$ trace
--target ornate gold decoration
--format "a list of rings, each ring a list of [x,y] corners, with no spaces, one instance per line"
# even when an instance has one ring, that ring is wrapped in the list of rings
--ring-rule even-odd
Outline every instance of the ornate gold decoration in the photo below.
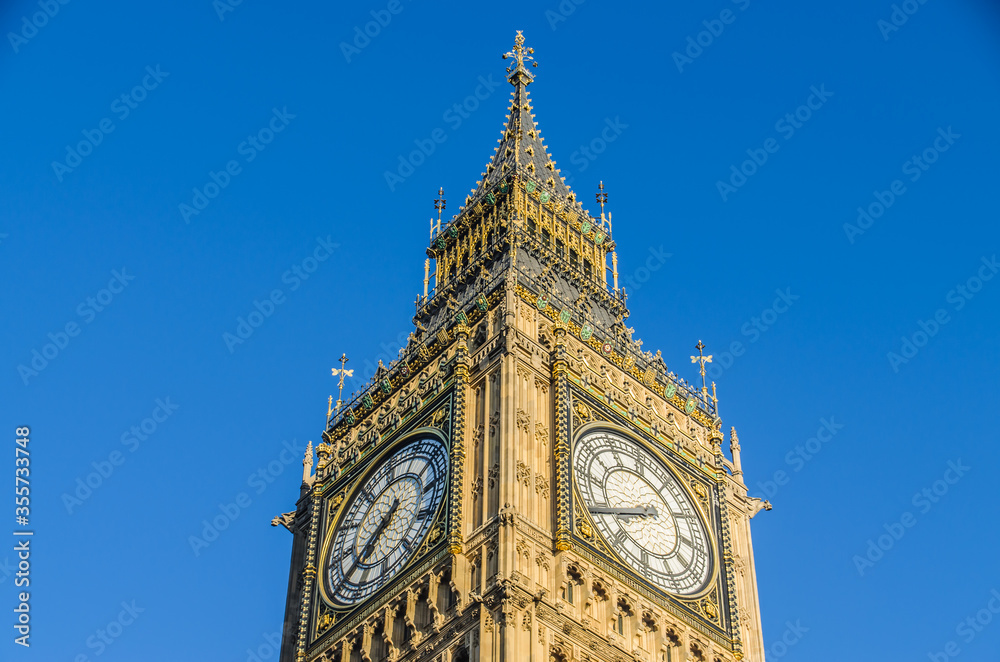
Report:
[[[336,616],[327,609],[324,604],[323,611],[317,623],[317,634],[321,634],[333,626],[336,620]]]
[[[707,598],[701,601],[701,608],[704,614],[709,618],[713,620],[718,618],[719,614],[717,605],[711,600]]]
[[[643,381],[646,385],[651,387],[655,384],[656,372],[652,367],[648,367],[643,374]]]
[[[575,406],[575,410],[581,421],[585,421],[589,420],[591,416],[591,412],[589,407],[585,403],[581,401],[577,401]]]

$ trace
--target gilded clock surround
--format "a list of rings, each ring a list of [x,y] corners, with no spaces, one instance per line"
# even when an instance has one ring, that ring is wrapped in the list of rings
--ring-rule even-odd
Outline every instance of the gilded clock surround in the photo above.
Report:
[[[749,521],[765,504],[747,496],[734,430],[730,458],[725,457],[716,395],[680,380],[659,355],[645,351],[624,322],[629,314],[617,277],[618,258],[602,184],[600,218],[587,213],[561,177],[540,136],[528,96],[530,53],[518,33],[507,74],[513,90],[505,129],[492,160],[455,217],[432,228],[425,269],[425,295],[418,300],[414,329],[398,360],[382,368],[330,421],[316,450],[315,471],[311,448],[304,463],[302,489],[296,510],[274,519],[294,533],[281,661],[440,661],[529,659],[597,661],[764,660]],[[711,578],[699,593],[683,596],[667,594],[632,570],[604,545],[573,484],[573,446],[583,433],[598,428],[612,429],[648,450],[671,471],[706,526],[713,560]],[[441,507],[418,551],[368,600],[350,607],[333,605],[321,579],[332,531],[360,483],[400,443],[431,431],[448,446],[450,474]],[[440,215],[445,203],[442,191],[435,205]]]

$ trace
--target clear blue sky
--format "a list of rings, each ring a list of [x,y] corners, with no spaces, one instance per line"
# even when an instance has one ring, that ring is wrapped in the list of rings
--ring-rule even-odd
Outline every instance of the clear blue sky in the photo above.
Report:
[[[1000,13],[984,0],[911,2],[893,21],[893,2],[769,3],[756,0],[639,4],[560,2],[461,5],[373,2],[341,7],[245,1],[224,13],[205,0],[166,4],[70,2],[28,28],[39,3],[14,1],[0,9],[3,141],[0,163],[0,276],[6,321],[0,328],[4,492],[11,495],[15,426],[32,426],[34,647],[27,655],[4,635],[2,659],[95,660],[244,659],[282,624],[291,535],[268,524],[296,500],[302,446],[320,435],[336,359],[345,351],[360,375],[398,348],[422,285],[427,226],[440,185],[452,214],[478,178],[499,137],[509,93],[500,56],[521,28],[540,65],[531,92],[540,128],[563,173],[590,210],[598,180],[605,180],[623,275],[634,277],[655,252],[671,253],[628,298],[637,336],[691,382],[698,377],[689,359],[699,338],[714,355],[723,424],[738,427],[748,483],[775,506],[753,521],[762,615],[770,660],[925,660],[953,642],[964,661],[997,659],[1000,623],[988,610],[991,588],[1000,591],[995,467],[1000,459],[997,368],[1000,283],[988,264],[999,254],[997,181],[1000,146]],[[242,493],[243,508],[225,532],[195,554],[189,539]],[[434,151],[391,187],[385,175],[435,134]],[[362,49],[344,50],[374,13],[392,18]],[[110,474],[80,503],[66,504],[96,465]],[[272,312],[240,343],[226,340],[255,309]],[[860,563],[887,528],[900,535],[871,567]],[[120,618],[128,622],[102,651],[95,634]],[[14,579],[0,570],[1,605],[14,606]],[[779,643],[790,622],[808,630],[787,650]],[[984,608],[988,626],[956,628]],[[0,565],[13,558],[11,539],[0,547]]]

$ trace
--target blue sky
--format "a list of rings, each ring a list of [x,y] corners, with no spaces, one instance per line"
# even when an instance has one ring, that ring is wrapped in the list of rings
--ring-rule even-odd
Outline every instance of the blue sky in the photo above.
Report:
[[[162,6],[4,2],[0,51],[4,148],[0,157],[0,279],[7,322],[0,327],[2,427],[9,459],[2,484],[13,487],[14,429],[32,426],[33,645],[29,653],[2,638],[3,659],[74,660],[244,659],[281,627],[291,536],[268,523],[295,502],[304,443],[318,438],[334,384],[329,371],[343,351],[361,376],[381,357],[394,356],[420,290],[428,221],[440,186],[452,214],[478,178],[499,136],[509,95],[500,58],[521,28],[540,65],[530,89],[539,127],[564,176],[588,207],[600,179],[607,188],[623,277],[643,278],[647,257],[670,253],[628,296],[635,334],[691,382],[698,376],[688,358],[701,338],[713,355],[724,425],[739,429],[747,481],[775,507],[753,520],[756,560],[768,660],[913,659],[997,659],[1000,624],[987,606],[999,586],[996,483],[988,475],[1000,458],[997,378],[1000,283],[995,272],[1000,94],[1000,12],[984,1],[920,2],[765,3],[749,0],[663,4],[509,2],[500,6],[373,2],[340,9],[303,4],[181,2]],[[207,546],[194,549],[188,540],[234,503],[239,515]],[[0,594],[7,609],[14,606],[13,537],[0,550]],[[375,36],[350,47],[373,13],[386,23]],[[261,323],[239,343],[227,339],[257,309]],[[399,165],[422,145],[427,153],[411,171]],[[107,473],[88,494],[76,481]],[[119,633],[101,647],[98,630]]]

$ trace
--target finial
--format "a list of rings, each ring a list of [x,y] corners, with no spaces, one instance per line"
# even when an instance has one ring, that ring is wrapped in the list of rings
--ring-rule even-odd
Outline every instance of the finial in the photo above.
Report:
[[[434,200],[434,206],[437,211],[438,215],[436,232],[440,233],[440,229],[443,211],[446,207],[446,200],[443,194],[443,187],[439,187],[438,198]]]
[[[522,31],[518,30],[516,35],[514,47],[511,51],[502,55],[502,59],[513,58],[516,62],[507,66],[506,71],[511,75],[509,79],[513,85],[519,72],[527,76],[526,83],[531,81],[531,76],[525,68],[525,62],[531,62],[531,67],[537,67],[537,63],[531,55],[534,52],[532,47],[525,49],[523,45],[525,40],[523,36]]]
[[[695,347],[699,352],[699,356],[691,356],[691,362],[694,363],[700,362],[700,372],[703,382],[702,394],[707,398],[707,389],[705,363],[712,363],[712,355],[704,356],[703,351],[706,347],[700,339]]]
[[[735,427],[731,427],[730,446],[730,451],[733,458],[734,469],[733,473],[741,482],[743,481],[742,477],[743,473],[741,463],[741,449]],[[769,503],[767,509],[769,509]]]
[[[715,411],[715,416],[718,417],[719,415],[718,404],[718,400],[716,390],[716,384],[713,380],[712,385],[712,398]]]
[[[340,369],[332,368],[332,376],[339,376],[339,386],[338,397],[334,414],[337,415],[342,405],[342,395],[344,384],[344,377],[353,377],[353,370],[344,369],[346,364],[349,360],[344,352],[340,358],[341,367]],[[327,425],[329,426],[329,409]]]
[[[605,220],[605,213],[604,206],[608,199],[607,195],[604,191],[603,181],[599,181],[599,191],[596,195],[596,202],[600,205],[601,211],[601,215],[602,227]]]
[[[313,448],[311,440],[310,440],[307,445],[304,455],[303,464],[303,484],[311,484],[312,476],[311,470],[313,465]]]

